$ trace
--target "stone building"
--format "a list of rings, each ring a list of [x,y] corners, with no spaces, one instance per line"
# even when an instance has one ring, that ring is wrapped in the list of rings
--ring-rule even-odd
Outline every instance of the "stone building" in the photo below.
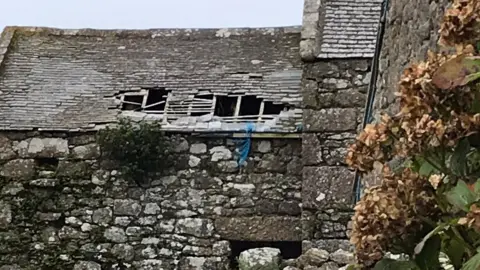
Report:
[[[0,37],[0,180],[0,269],[226,269],[240,252],[248,248],[266,246],[279,248],[284,258],[294,258],[312,248],[320,248],[332,253],[349,249],[347,234],[354,196],[354,173],[343,164],[346,148],[361,126],[375,48],[382,2],[378,0],[305,0],[304,26],[257,29],[68,30],[30,27],[7,27]],[[121,116],[137,121],[161,120],[164,130],[180,138],[175,147],[175,166],[148,186],[141,188],[125,181],[117,170],[102,163],[101,152],[95,140],[96,131],[117,121]],[[245,164],[237,164],[235,138],[251,139],[252,145]],[[339,267],[327,254],[322,263],[329,267]]]

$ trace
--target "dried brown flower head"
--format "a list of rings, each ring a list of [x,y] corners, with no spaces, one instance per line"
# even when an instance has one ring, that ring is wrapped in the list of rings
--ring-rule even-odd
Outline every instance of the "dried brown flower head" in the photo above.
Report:
[[[453,46],[457,44],[471,44],[479,36],[480,14],[480,1],[476,0],[454,0],[452,7],[446,10],[440,31],[440,44],[446,46]]]
[[[406,169],[399,174],[395,174],[386,166],[384,166],[384,178],[381,185],[367,190],[359,203],[355,206],[355,214],[353,218],[354,223],[350,241],[355,245],[357,257],[360,263],[369,266],[382,258],[385,252],[391,244],[390,240],[393,238],[401,239],[410,232],[418,230],[421,226],[419,216],[435,214],[435,205],[433,197],[433,190],[427,181],[409,169]]]

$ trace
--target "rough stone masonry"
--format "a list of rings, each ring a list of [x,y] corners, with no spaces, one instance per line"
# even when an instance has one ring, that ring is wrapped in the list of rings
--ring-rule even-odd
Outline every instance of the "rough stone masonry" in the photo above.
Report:
[[[189,137],[176,139],[176,165],[146,188],[141,188],[122,179],[118,171],[103,164],[93,134],[70,136],[64,133],[1,133],[2,165],[0,175],[2,180],[0,206],[0,265],[5,269],[226,269],[229,264],[230,246],[228,240],[277,241],[301,241],[301,152],[300,141],[264,140],[255,140],[247,166],[242,174],[237,173],[238,169],[234,156],[235,145],[228,139],[194,139]]]

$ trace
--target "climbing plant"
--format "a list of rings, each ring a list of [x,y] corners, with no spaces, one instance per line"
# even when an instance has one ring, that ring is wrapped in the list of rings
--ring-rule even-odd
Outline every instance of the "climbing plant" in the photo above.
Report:
[[[134,181],[139,185],[143,185],[148,184],[152,177],[158,173],[172,166],[171,151],[172,144],[168,138],[161,129],[161,124],[157,122],[145,122],[135,123],[123,117],[116,126],[112,128],[107,128],[100,131],[97,136],[97,140],[101,148],[103,158],[111,160],[117,163],[123,176],[125,179]]]
[[[351,241],[355,246],[358,265],[349,268],[371,269],[426,270],[443,269],[441,257],[446,257],[451,269],[480,270],[480,42],[480,0],[454,0],[452,6],[446,11],[440,33],[440,45],[453,48],[454,54],[429,52],[427,60],[412,65],[405,70],[401,78],[399,92],[400,112],[393,116],[385,115],[376,123],[367,125],[350,148],[347,157],[347,163],[353,168],[364,174],[380,176],[381,184],[368,188],[355,208]],[[406,254],[407,260],[395,260],[384,257],[387,252],[395,254]]]

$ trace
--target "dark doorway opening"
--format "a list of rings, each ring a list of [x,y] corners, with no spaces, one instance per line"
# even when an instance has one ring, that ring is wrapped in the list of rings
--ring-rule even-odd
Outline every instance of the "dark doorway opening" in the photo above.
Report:
[[[252,115],[253,116],[259,115],[261,106],[262,100],[254,96],[243,96],[240,108],[239,115],[248,116]]]
[[[275,115],[279,114],[285,109],[285,105],[283,104],[274,104],[273,102],[267,101],[269,102],[264,102],[264,114],[267,115]]]
[[[250,249],[268,247],[280,249],[281,253],[282,259],[292,259],[297,258],[301,255],[302,251],[302,245],[300,241],[278,241],[274,242],[260,241],[230,241],[231,252],[230,259],[230,269],[238,269],[238,263],[237,259],[241,252]]]
[[[214,115],[222,117],[227,116],[234,116],[236,106],[238,97],[221,96],[217,96],[215,108]]]
[[[165,88],[149,88],[148,91],[147,99],[146,103],[145,110],[152,111],[164,111],[167,99],[167,98],[169,91],[165,90]]]

